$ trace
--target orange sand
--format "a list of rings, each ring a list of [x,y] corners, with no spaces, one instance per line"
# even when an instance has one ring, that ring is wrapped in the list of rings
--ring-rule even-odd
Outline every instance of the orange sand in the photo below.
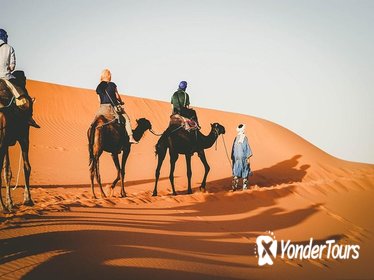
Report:
[[[91,191],[89,187],[88,156],[86,132],[98,106],[95,91],[32,81],[28,81],[29,94],[37,98],[34,116],[43,129],[32,129],[30,150],[32,195],[36,204],[33,208],[21,206],[23,189],[19,188],[12,194],[17,207],[14,213],[0,216],[0,279],[40,279],[45,278],[60,279],[127,279],[165,279],[219,279],[282,278],[286,279],[315,278],[374,278],[373,258],[374,242],[373,238],[374,224],[372,217],[374,193],[374,165],[349,162],[334,158],[285,128],[259,118],[213,110],[197,108],[203,134],[208,134],[211,122],[220,122],[226,129],[226,135],[217,140],[217,150],[213,147],[205,152],[212,171],[208,175],[207,193],[199,193],[198,188],[203,175],[203,167],[196,154],[192,162],[194,195],[186,195],[186,171],[184,158],[180,156],[175,173],[178,196],[170,196],[168,155],[163,164],[158,197],[152,197],[156,161],[154,147],[158,138],[147,131],[138,145],[133,146],[126,168],[126,190],[129,198],[91,199]],[[288,261],[277,258],[273,266],[258,267],[254,250],[256,237],[268,230],[274,231],[277,240],[284,239],[299,243],[308,243],[310,237],[320,241],[335,238],[339,244],[359,244],[361,248],[359,260]],[[251,165],[255,175],[250,179],[252,190],[229,193],[231,178],[230,164],[225,153],[224,138],[229,153],[238,123],[246,123],[248,136],[254,153]],[[153,100],[124,96],[127,111],[135,128],[137,118],[145,117],[150,120],[155,131],[162,132],[168,123],[170,104]],[[115,178],[115,168],[108,153],[101,157],[101,173],[104,182],[109,183]],[[11,152],[13,175],[17,176],[19,153],[19,147],[12,147]]]

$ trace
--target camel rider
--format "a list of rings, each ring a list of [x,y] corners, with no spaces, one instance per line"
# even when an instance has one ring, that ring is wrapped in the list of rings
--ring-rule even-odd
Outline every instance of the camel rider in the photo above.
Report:
[[[26,112],[29,116],[29,125],[37,128],[41,128],[35,121],[32,117],[32,101],[27,92],[25,86],[25,81],[18,81],[12,73],[14,71],[16,64],[15,52],[13,48],[7,44],[8,40],[8,36],[6,31],[4,29],[0,29],[0,79],[2,79],[15,97],[16,99],[16,105],[22,110]]]
[[[124,105],[124,103],[121,99],[120,95],[118,94],[117,87],[115,83],[111,82],[111,73],[109,69],[104,69],[101,75],[100,83],[97,87],[96,92],[98,95],[100,103],[100,106],[96,116],[102,115],[109,119],[120,119],[121,115],[125,120],[125,128],[129,137],[129,142],[135,144],[139,143],[133,138],[133,134],[129,117],[128,116],[120,105]],[[121,109],[121,112],[116,111],[115,107]]]
[[[186,93],[187,83],[186,81],[181,81],[179,84],[178,89],[172,96],[171,100],[172,108],[172,114],[178,114],[182,116],[193,120],[198,124],[198,121],[197,116],[195,110],[189,108],[190,102],[189,95]]]

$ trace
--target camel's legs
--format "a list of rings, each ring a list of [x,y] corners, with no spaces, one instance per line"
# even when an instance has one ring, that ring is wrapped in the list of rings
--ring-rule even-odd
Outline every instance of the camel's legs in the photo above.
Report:
[[[105,193],[104,193],[101,181],[101,179],[99,167],[99,161],[100,157],[103,152],[102,147],[102,130],[97,128],[96,127],[95,131],[93,143],[93,148],[92,146],[93,152],[92,158],[93,164],[93,169],[95,177],[100,189],[101,195],[101,197],[106,197]],[[93,191],[94,198],[95,197],[96,197],[94,193]],[[93,184],[92,186],[92,191],[93,189]]]
[[[97,159],[99,158],[95,159],[95,173],[96,179],[99,185],[101,193],[101,196],[105,198],[106,196],[103,190],[102,186],[100,173],[99,166],[99,159]]]
[[[10,166],[9,151],[7,151],[4,160],[4,177],[6,181],[7,194],[6,199],[6,203],[8,210],[12,210],[13,206],[13,202],[11,197],[10,186],[11,182],[12,174]]]
[[[192,172],[191,165],[191,156],[190,154],[186,154],[185,156],[186,160],[187,171],[188,185],[188,192],[186,193],[191,194],[192,194],[191,181]]]
[[[156,179],[155,180],[155,185],[153,193],[153,196],[157,196],[157,187],[160,174],[160,170],[163,162],[165,158],[167,150],[167,147],[161,144],[159,145],[158,143],[157,150],[158,162],[155,174]]]
[[[91,126],[89,131],[88,132],[89,137],[93,137],[92,141],[89,140],[89,145],[93,145],[92,148],[92,154],[90,154],[91,159],[90,172],[91,186],[93,197],[93,198],[97,198],[95,194],[94,187],[94,177],[96,177],[96,180],[99,186],[101,194],[102,197],[106,197],[106,196],[103,190],[101,182],[101,178],[99,168],[99,160],[102,153],[103,153],[101,141],[102,135],[102,130]],[[90,134],[93,133],[93,135]]]
[[[29,140],[28,133],[27,131],[27,135],[23,137],[22,138],[19,142],[19,143],[21,147],[23,160],[24,166],[25,186],[24,196],[24,200],[23,204],[26,205],[30,206],[34,205],[34,204],[31,198],[29,183],[30,175],[31,171],[31,167],[28,154],[29,154]]]
[[[169,177],[172,188],[173,195],[177,195],[176,191],[175,190],[174,179],[174,175],[175,165],[179,155],[177,155],[179,154],[171,149],[169,149],[170,161],[170,172]]]
[[[97,198],[95,194],[94,187],[94,181],[96,164],[95,159],[93,159],[90,164],[90,168],[89,166],[90,172],[90,179],[92,192],[93,198]]]
[[[198,155],[200,159],[204,166],[205,170],[203,180],[201,185],[200,190],[205,191],[206,189],[206,182],[207,176],[210,170],[210,167],[206,159],[205,153],[204,150],[202,150],[198,152]]]
[[[117,172],[117,176],[113,182],[111,186],[110,193],[110,198],[113,195],[114,189],[117,183],[121,177],[120,163],[119,162],[118,154],[114,153],[113,152],[112,157],[113,161],[115,165]]]
[[[130,146],[126,147],[125,148],[123,151],[121,166],[121,197],[126,197],[126,194],[124,186],[125,170],[126,163],[129,155],[130,153]]]
[[[0,175],[0,205],[3,213],[9,213],[9,211],[5,205],[3,201],[1,192],[2,186],[2,179]],[[0,147],[0,171],[2,171],[3,167],[4,159],[6,151],[4,147]],[[0,135],[0,138],[2,138],[2,135]]]
[[[95,145],[96,135],[93,135],[93,133],[96,133],[96,129],[94,125],[92,123],[90,127],[88,130],[87,135],[89,144],[90,162],[89,167],[90,177],[90,181],[92,193],[92,198],[96,199],[97,198],[95,194],[94,185],[95,172],[96,164],[96,158],[94,149],[97,147]]]

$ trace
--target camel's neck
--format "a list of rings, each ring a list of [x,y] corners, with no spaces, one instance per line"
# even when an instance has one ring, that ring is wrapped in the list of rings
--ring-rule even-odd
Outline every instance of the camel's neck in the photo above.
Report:
[[[205,136],[206,135],[201,134],[201,140],[202,148],[207,149],[213,146],[213,145],[217,139],[218,138],[218,134],[216,133],[214,129],[212,129],[209,134]]]
[[[133,136],[136,141],[139,141],[143,136],[145,132],[145,129],[140,127],[139,128],[139,124],[133,131]]]

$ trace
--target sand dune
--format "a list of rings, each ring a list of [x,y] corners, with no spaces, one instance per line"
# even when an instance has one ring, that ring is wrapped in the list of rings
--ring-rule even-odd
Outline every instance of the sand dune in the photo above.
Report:
[[[309,278],[352,278],[369,279],[374,277],[372,252],[374,248],[373,230],[374,169],[373,165],[349,162],[331,156],[292,132],[274,123],[254,117],[201,108],[197,108],[203,133],[208,134],[212,122],[220,122],[226,129],[226,134],[218,139],[217,146],[207,150],[207,159],[211,167],[206,193],[199,193],[198,188],[203,175],[203,168],[196,155],[192,161],[194,194],[186,195],[186,171],[184,158],[179,159],[175,173],[178,196],[170,196],[168,156],[162,169],[158,197],[151,197],[156,160],[153,147],[159,138],[147,132],[138,145],[133,146],[126,170],[126,184],[127,198],[92,199],[89,187],[88,156],[86,132],[98,106],[97,97],[94,91],[34,81],[28,81],[29,94],[36,97],[35,118],[43,129],[32,129],[30,150],[32,195],[36,204],[33,208],[21,206],[22,188],[13,192],[17,208],[14,213],[0,216],[1,228],[0,279],[39,279],[44,277],[82,279],[150,278],[161,279],[167,277],[191,279]],[[320,242],[333,238],[340,244],[360,244],[360,258],[356,260],[284,260],[277,258],[273,266],[258,267],[255,251],[256,237],[268,230],[273,231],[278,239],[289,239],[300,244],[307,244],[311,237]],[[250,179],[251,191],[229,192],[231,180],[230,163],[227,158],[225,146],[230,151],[237,123],[246,123],[248,136],[254,153],[251,164],[255,175]],[[167,102],[124,96],[127,111],[136,127],[136,119],[144,117],[150,120],[155,131],[163,132],[168,122],[170,106]],[[115,176],[115,169],[110,156],[105,154],[101,158],[101,171],[104,182],[111,182]],[[12,147],[11,152],[13,174],[17,174],[19,153],[18,147]]]

